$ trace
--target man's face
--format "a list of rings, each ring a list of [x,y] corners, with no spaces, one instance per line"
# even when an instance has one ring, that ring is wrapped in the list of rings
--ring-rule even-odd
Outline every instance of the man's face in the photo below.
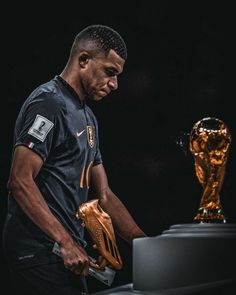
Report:
[[[120,57],[114,50],[110,50],[108,56],[99,55],[90,59],[84,70],[82,79],[83,89],[85,93],[85,96],[91,99],[96,101],[100,100],[107,95],[113,90],[116,90],[118,87],[118,81],[117,76],[122,73],[125,62],[125,60]]]

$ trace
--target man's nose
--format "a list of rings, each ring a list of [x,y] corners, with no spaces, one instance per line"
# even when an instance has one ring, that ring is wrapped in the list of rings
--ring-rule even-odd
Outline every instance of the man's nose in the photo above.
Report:
[[[109,86],[111,90],[116,90],[118,88],[118,84],[117,77],[115,76],[113,77],[111,77],[108,82],[108,86]]]

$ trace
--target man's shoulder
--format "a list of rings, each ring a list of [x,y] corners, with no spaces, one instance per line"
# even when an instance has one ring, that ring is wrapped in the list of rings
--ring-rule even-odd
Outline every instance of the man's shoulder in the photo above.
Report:
[[[49,81],[40,85],[31,92],[26,101],[26,104],[39,103],[43,103],[48,104],[51,106],[57,107],[61,107],[65,105],[63,97],[63,95],[60,88],[56,82],[55,79],[53,79]]]

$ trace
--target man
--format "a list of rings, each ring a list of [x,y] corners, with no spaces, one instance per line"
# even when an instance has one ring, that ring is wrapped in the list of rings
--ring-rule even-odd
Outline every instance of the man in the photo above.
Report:
[[[26,100],[21,109],[15,124],[14,145],[11,170],[8,185],[9,192],[8,203],[8,211],[3,234],[3,244],[8,265],[13,275],[13,283],[19,293],[24,290],[24,294],[87,294],[85,277],[88,273],[88,267],[99,267],[91,262],[84,248],[86,244],[83,238],[83,229],[80,222],[76,217],[76,211],[81,203],[86,202],[89,188],[92,184],[101,207],[111,216],[115,232],[129,243],[135,238],[145,236],[144,232],[139,228],[125,207],[115,194],[110,189],[99,149],[97,121],[92,111],[86,104],[87,99],[98,101],[107,95],[118,87],[118,75],[122,73],[127,55],[125,42],[119,34],[111,28],[103,25],[92,25],[85,28],[75,37],[67,64],[61,74],[56,76],[50,81],[36,88]],[[55,242],[59,245],[62,259],[51,252]]]

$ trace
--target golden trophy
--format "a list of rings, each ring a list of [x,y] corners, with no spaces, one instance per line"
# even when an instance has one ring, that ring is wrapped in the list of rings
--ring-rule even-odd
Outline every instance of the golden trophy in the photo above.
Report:
[[[194,158],[196,175],[203,189],[200,205],[197,214],[194,218],[193,223],[226,223],[226,219],[224,215],[220,200],[220,192],[224,180],[227,158],[228,160],[229,148],[232,138],[229,130],[225,123],[217,118],[212,117],[208,117],[196,122],[190,133],[190,151]]]
[[[203,189],[199,209],[192,223],[182,223],[174,224],[155,237],[146,237],[134,239],[133,244],[133,289],[140,291],[151,291],[150,294],[157,294],[157,290],[166,294],[186,294],[184,293],[192,294],[196,292],[199,294],[232,294],[229,290],[236,290],[236,224],[231,223],[226,221],[220,201],[220,191],[223,184],[229,152],[230,143],[232,138],[229,130],[225,123],[218,119],[213,117],[208,117],[196,122],[188,136],[188,149],[194,157],[195,171],[198,179]],[[180,143],[184,149],[185,146],[185,138],[182,137]],[[219,289],[223,292],[218,293]]]
[[[98,199],[94,199],[81,204],[78,209],[76,215],[77,218],[83,220],[82,224],[88,231],[94,243],[93,248],[98,250],[100,254],[96,262],[102,270],[108,265],[117,270],[122,269],[123,263],[116,243],[116,239],[111,219],[109,215],[102,209],[98,202]]]

